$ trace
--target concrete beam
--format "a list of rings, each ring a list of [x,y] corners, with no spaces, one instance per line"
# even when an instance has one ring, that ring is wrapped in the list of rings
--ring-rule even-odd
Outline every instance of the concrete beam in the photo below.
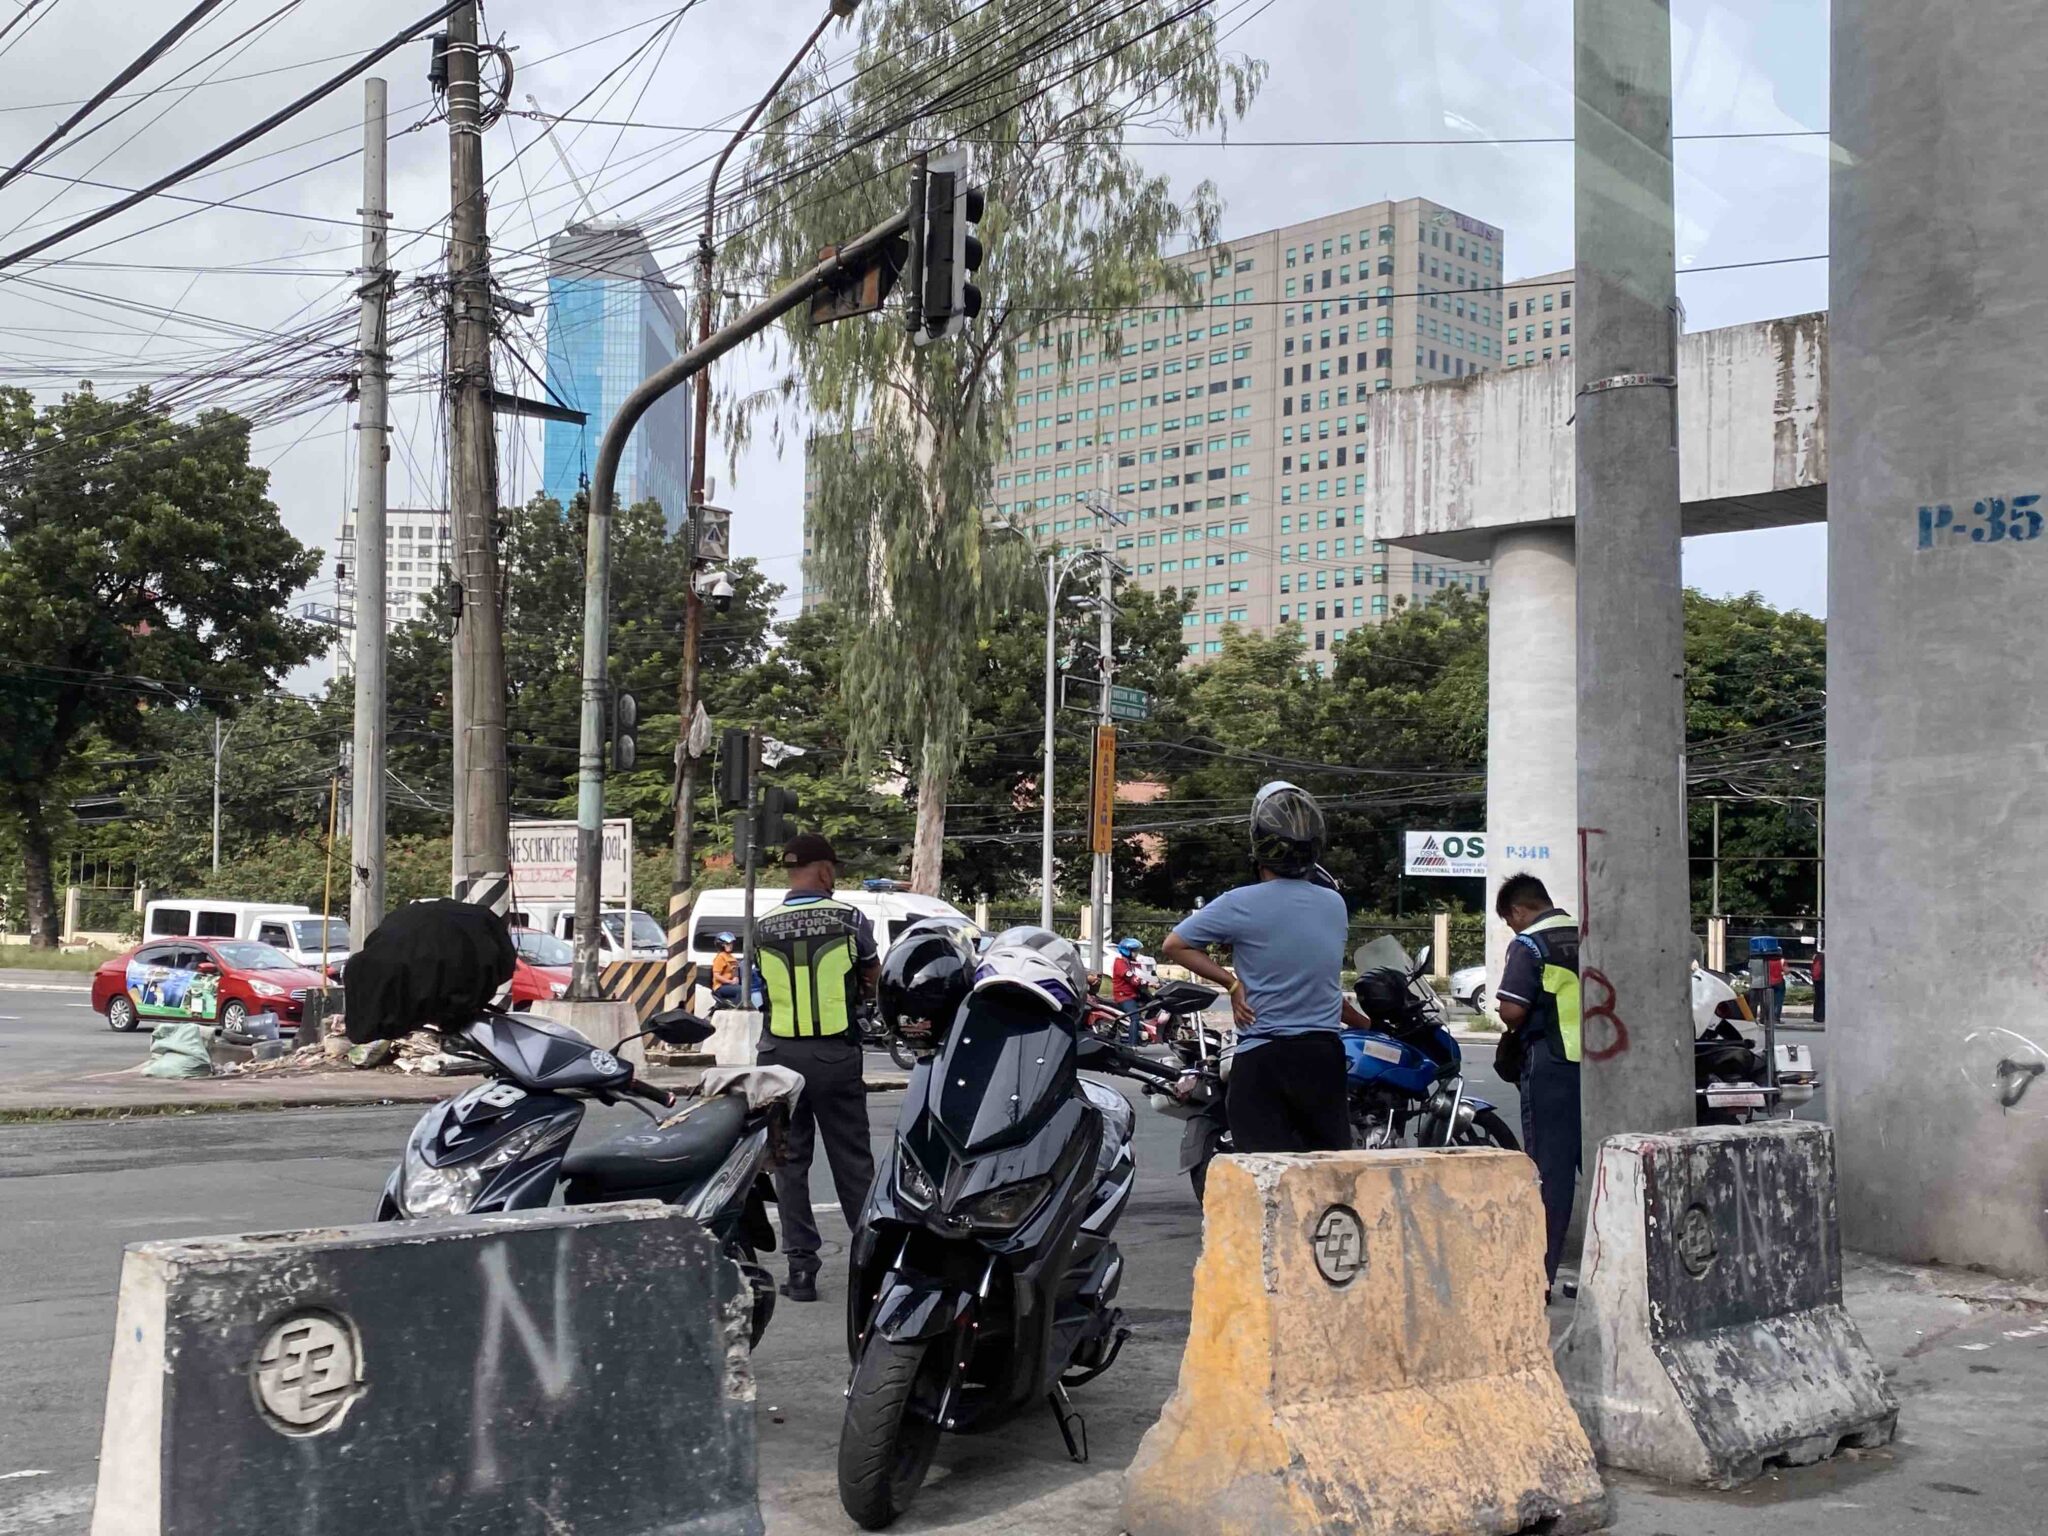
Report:
[[[1508,528],[1569,527],[1576,516],[1572,359],[1375,395],[1368,404],[1367,520],[1376,538],[1457,560],[1488,560],[1496,533]],[[1827,315],[1813,313],[1682,336],[1678,344],[1680,483],[1684,537],[1824,521],[1827,513]]]

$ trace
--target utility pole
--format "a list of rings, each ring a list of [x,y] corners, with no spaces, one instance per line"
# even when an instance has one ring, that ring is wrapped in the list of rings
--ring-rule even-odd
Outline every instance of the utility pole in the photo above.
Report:
[[[1099,552],[1098,638],[1099,658],[1098,738],[1114,729],[1110,706],[1114,671],[1113,634],[1113,606],[1114,578],[1117,566],[1107,546],[1108,534],[1104,533],[1105,545]],[[1099,974],[1103,969],[1110,875],[1110,854],[1099,848],[1093,855],[1091,879],[1091,970]],[[1107,785],[1098,784],[1097,792],[1114,800],[1114,776]]]
[[[1044,688],[1044,721],[1042,783],[1041,926],[1051,932],[1054,922],[1054,812],[1057,611],[1059,580],[1058,562],[1055,554],[1048,552],[1045,562],[1046,616]]]
[[[490,353],[491,303],[482,158],[483,117],[480,91],[477,7],[471,2],[450,14],[445,48],[446,106],[450,140],[451,216],[448,267],[450,315],[449,354],[450,492],[460,603],[453,644],[458,821],[463,865],[458,871],[457,892],[463,898],[505,911],[509,894],[509,824],[502,614],[493,525],[498,511]]]
[[[1618,1133],[1667,1130],[1694,1124],[1683,694],[1684,663],[1677,414],[1670,17],[1667,0],[1575,0],[1577,335],[1576,360],[1578,810],[1582,887],[1583,1146],[1589,1171],[1605,1138]]]
[[[382,78],[365,79],[363,191],[363,257],[359,291],[357,466],[354,713],[351,763],[350,948],[360,950],[383,916],[385,900],[386,624],[386,574],[389,363],[386,348],[386,307],[392,279],[387,267],[387,84]]]
[[[214,872],[218,873],[221,856],[221,791],[224,736],[221,719],[216,715],[214,726],[213,778],[212,793],[212,834],[211,867]]]

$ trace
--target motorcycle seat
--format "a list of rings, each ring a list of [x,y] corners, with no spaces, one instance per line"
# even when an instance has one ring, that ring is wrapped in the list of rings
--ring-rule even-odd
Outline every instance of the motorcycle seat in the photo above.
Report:
[[[566,1197],[572,1203],[639,1192],[680,1189],[702,1181],[723,1162],[740,1140],[749,1114],[745,1100],[736,1094],[722,1094],[704,1101],[664,1124],[628,1132],[588,1148],[572,1150],[562,1161],[562,1174],[568,1184]]]

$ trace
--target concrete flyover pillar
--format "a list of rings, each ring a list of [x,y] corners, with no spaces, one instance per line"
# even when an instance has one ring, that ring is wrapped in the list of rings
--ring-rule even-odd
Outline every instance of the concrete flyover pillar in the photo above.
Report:
[[[1905,1259],[1979,1265],[2014,1275],[2048,1275],[2048,1051],[2048,937],[2040,920],[2048,868],[2048,704],[2038,638],[2048,621],[2048,392],[2041,379],[2041,338],[2048,334],[2047,115],[2012,107],[2036,98],[2047,75],[2039,0],[1986,0],[1960,7],[1838,0],[1833,8],[1831,271],[1827,972],[1844,1243]]]
[[[1576,580],[1574,532],[1567,526],[1503,531],[1494,542],[1489,583],[1488,730],[1486,953],[1489,995],[1498,978],[1510,932],[1492,913],[1494,897],[1504,877],[1520,871],[1535,873],[1567,911],[1579,912],[1576,842],[1577,810]]]

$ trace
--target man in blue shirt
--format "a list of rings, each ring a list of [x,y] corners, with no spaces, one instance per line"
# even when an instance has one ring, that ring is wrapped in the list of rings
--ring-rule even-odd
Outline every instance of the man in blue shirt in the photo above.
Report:
[[[1315,799],[1289,783],[1275,782],[1258,791],[1251,817],[1251,846],[1258,882],[1233,889],[1179,923],[1163,945],[1162,957],[1228,990],[1239,1032],[1226,1103],[1234,1146],[1241,1153],[1346,1150],[1352,1145],[1346,1103],[1346,1057],[1338,1034],[1348,1024],[1364,1027],[1367,1021],[1343,996],[1341,981],[1347,931],[1347,908],[1318,865],[1327,832]],[[1235,974],[1205,952],[1211,945],[1229,946]]]

